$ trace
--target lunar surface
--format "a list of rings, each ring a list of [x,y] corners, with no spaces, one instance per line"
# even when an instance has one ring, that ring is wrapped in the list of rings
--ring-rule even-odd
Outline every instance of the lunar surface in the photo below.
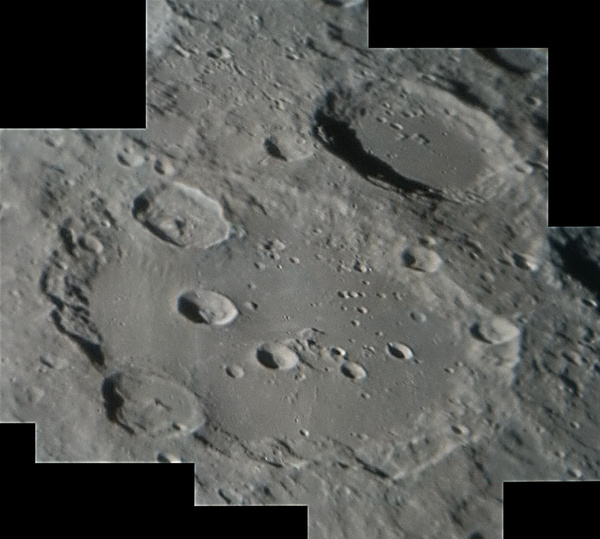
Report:
[[[37,462],[195,462],[196,505],[308,504],[311,538],[500,538],[503,481],[599,479],[598,382],[600,236],[596,230],[547,228],[548,176],[547,51],[498,49],[494,55],[473,49],[368,49],[366,1],[153,0],[148,2],[147,129],[135,130],[6,130],[1,133],[1,420],[37,423]]]

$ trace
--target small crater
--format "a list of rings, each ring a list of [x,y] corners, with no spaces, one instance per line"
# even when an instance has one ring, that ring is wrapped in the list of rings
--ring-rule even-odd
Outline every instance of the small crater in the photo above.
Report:
[[[159,452],[157,455],[157,462],[162,463],[181,463],[182,461],[180,458],[175,456],[175,455],[168,453]]]
[[[136,152],[132,151],[123,150],[117,154],[117,159],[120,164],[127,167],[136,168],[144,164],[145,160],[144,156]]]
[[[161,175],[170,176],[174,174],[175,170],[169,159],[163,156],[156,158],[154,165],[154,169],[157,173]]]
[[[193,322],[207,324],[213,326],[225,326],[231,324],[237,317],[239,313],[236,307],[230,299],[219,293],[207,290],[199,290],[197,291],[191,291],[181,294],[178,299],[178,311],[187,318]]]
[[[96,254],[101,254],[104,249],[102,242],[96,237],[90,234],[84,234],[80,239],[80,243],[83,248],[87,250]]]
[[[277,139],[274,137],[265,139],[264,144],[265,149],[270,156],[286,161],[287,160],[281,151],[277,144]]]
[[[348,356],[346,350],[340,347],[335,346],[330,348],[330,352],[331,356],[335,359],[344,359]]]
[[[408,346],[402,343],[394,342],[389,342],[386,347],[387,353],[393,357],[406,360],[410,360],[414,358],[414,353],[412,349]]]
[[[452,425],[451,428],[452,432],[459,435],[464,436],[468,434],[469,430],[466,426],[458,424],[456,425]]]
[[[495,316],[477,323],[474,329],[474,333],[479,339],[491,344],[501,344],[509,342],[515,339],[520,333],[519,328],[505,318],[500,316]]]
[[[441,257],[434,251],[425,247],[417,246],[405,250],[403,254],[403,260],[405,265],[415,270],[427,273],[433,273],[439,270],[443,263]]]
[[[427,321],[427,315],[424,313],[416,311],[412,311],[410,317],[415,321],[419,323],[423,323]]]
[[[351,361],[345,361],[341,366],[341,371],[345,376],[354,380],[360,380],[364,379],[367,375],[366,369],[359,364],[355,362]]]
[[[527,270],[532,271],[536,271],[540,265],[540,261],[533,255],[517,253],[513,253],[513,260],[516,267]]]
[[[262,343],[257,349],[256,356],[261,365],[270,369],[283,370],[288,370],[292,369],[298,365],[299,359],[296,352],[283,343],[277,342],[270,343]]]
[[[232,378],[237,379],[242,378],[245,374],[244,368],[239,365],[235,364],[231,364],[226,367],[226,374]]]

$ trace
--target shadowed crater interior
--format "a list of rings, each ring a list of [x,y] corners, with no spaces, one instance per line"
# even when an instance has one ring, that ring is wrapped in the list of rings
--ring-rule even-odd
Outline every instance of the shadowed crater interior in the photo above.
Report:
[[[177,306],[179,313],[186,317],[189,320],[195,323],[205,323],[204,319],[201,315],[198,309],[198,305],[183,293],[178,299]]]
[[[441,193],[419,182],[407,178],[400,174],[391,166],[381,159],[365,150],[358,138],[356,132],[348,122],[337,119],[329,115],[322,110],[318,110],[315,116],[314,134],[324,145],[332,153],[349,164],[354,170],[367,179],[376,179],[393,188],[407,194],[418,194],[439,200],[443,199]]]

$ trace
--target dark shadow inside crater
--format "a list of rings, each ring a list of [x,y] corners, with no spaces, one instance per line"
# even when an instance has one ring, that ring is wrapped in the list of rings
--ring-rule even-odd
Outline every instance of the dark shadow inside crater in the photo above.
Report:
[[[470,328],[470,332],[471,336],[480,341],[485,343],[490,344],[490,341],[485,338],[481,333],[479,326],[479,323],[474,323]]]
[[[402,259],[403,263],[407,266],[412,266],[416,263],[416,259],[414,255],[412,253],[408,252],[403,252],[402,255]]]
[[[477,48],[476,51],[487,59],[508,70],[520,75],[525,75],[534,69],[536,62],[535,57],[530,54],[526,48],[522,49],[518,48],[510,49],[515,51],[514,56],[517,61],[513,62],[508,61],[501,56],[495,48]]]
[[[132,210],[132,214],[134,218],[138,218],[139,214],[144,213],[148,210],[150,204],[146,195],[143,193],[134,199]]]
[[[104,401],[104,405],[107,416],[110,421],[117,422],[117,415],[118,411],[123,404],[123,398],[115,391],[115,379],[119,374],[114,374],[104,379],[101,390]]]
[[[178,298],[177,309],[178,307],[178,312],[194,323],[200,324],[206,322],[199,312],[198,306],[192,301],[183,295]]]
[[[268,138],[264,140],[264,147],[268,154],[275,158],[287,161],[286,157],[282,153],[276,142],[276,139],[272,138]]]
[[[118,393],[114,384],[117,382],[120,375],[119,373],[115,373],[105,378],[102,384],[101,390],[104,401],[104,405],[107,416],[110,421],[118,424],[131,434],[133,434],[133,430],[121,422],[118,417],[118,412],[124,403],[124,399]]]
[[[66,329],[63,324],[61,318],[61,313],[58,309],[54,309],[51,314],[51,316],[58,330],[67,335],[77,344],[82,351],[90,360],[94,366],[101,368],[105,367],[105,359],[104,354],[100,345],[96,343],[94,343],[83,337]]]
[[[390,165],[365,149],[358,138],[355,131],[348,122],[337,119],[319,109],[315,115],[315,123],[313,131],[314,136],[322,142],[329,151],[347,163],[357,172],[366,179],[376,179],[401,192],[408,194],[417,194],[441,201],[444,197],[437,191],[417,181],[412,180],[400,174]]]
[[[270,369],[277,369],[278,366],[274,359],[272,354],[265,350],[259,348],[257,351],[256,356],[261,365]]]

